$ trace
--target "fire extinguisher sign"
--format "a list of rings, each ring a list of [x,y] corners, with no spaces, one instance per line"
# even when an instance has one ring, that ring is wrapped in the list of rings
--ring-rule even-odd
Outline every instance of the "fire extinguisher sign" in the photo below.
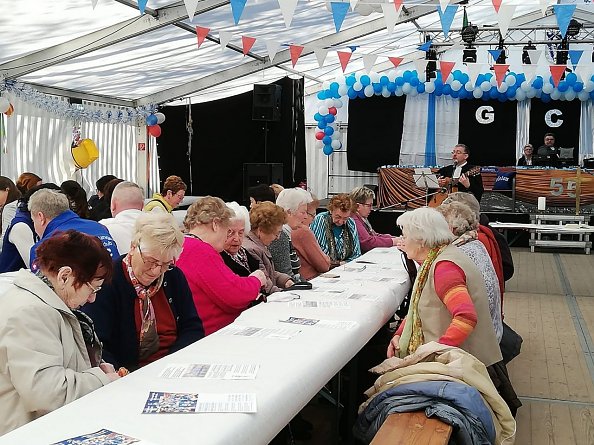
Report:
[[[144,143],[138,143],[138,151],[145,151],[146,149],[146,144]]]

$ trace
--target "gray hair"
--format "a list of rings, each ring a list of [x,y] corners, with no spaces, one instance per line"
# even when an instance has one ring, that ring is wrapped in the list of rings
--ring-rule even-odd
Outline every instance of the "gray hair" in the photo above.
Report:
[[[281,207],[286,211],[288,211],[292,213],[296,212],[299,206],[310,203],[313,199],[310,193],[305,190],[301,188],[289,188],[281,191],[278,196],[276,200],[276,204]]]
[[[398,218],[397,223],[402,229],[406,236],[418,242],[425,247],[432,248],[451,243],[454,237],[443,215],[433,208],[426,207],[422,207],[411,211],[407,211]]]
[[[480,218],[480,203],[473,194],[465,192],[455,192],[448,195],[448,197],[442,202],[445,204],[452,202],[461,202],[467,205],[476,214],[477,218]]]
[[[41,189],[32,194],[28,202],[28,209],[32,214],[36,214],[40,212],[48,219],[53,219],[65,211],[70,209],[68,198],[63,193],[49,189]]]
[[[184,238],[182,233],[175,219],[171,214],[163,212],[148,212],[141,215],[137,218],[131,244],[135,246],[141,245],[141,250],[157,254],[169,255],[177,258],[182,250]]]
[[[128,181],[124,181],[118,184],[117,184],[113,191],[112,198],[112,202],[116,200],[123,204],[136,207],[142,210],[144,203],[144,192],[142,188],[135,183]]]
[[[351,198],[357,203],[361,204],[365,204],[367,200],[376,198],[374,191],[364,186],[360,186],[354,188],[350,193]]]
[[[478,219],[474,211],[469,206],[462,202],[451,201],[453,202],[442,204],[436,208],[445,218],[455,236],[460,236],[471,230],[477,230],[479,225]]]
[[[226,206],[234,212],[235,216],[230,218],[230,222],[233,223],[237,221],[243,221],[246,233],[250,231],[251,227],[249,219],[249,212],[245,206],[240,206],[237,202],[233,201],[234,202],[226,202]]]

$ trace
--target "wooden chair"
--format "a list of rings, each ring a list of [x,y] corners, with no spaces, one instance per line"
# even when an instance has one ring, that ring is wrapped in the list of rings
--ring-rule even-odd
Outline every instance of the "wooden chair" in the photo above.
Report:
[[[452,432],[451,426],[435,418],[427,418],[423,412],[416,411],[407,413],[397,413],[389,415],[373,439],[370,445],[447,445]]]

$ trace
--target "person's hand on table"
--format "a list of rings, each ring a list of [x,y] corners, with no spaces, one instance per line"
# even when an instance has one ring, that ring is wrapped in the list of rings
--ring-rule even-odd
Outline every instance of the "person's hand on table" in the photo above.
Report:
[[[258,269],[250,274],[249,276],[253,276],[259,279],[261,286],[265,286],[266,284],[266,277],[263,271]]]
[[[294,285],[295,284],[293,280],[289,279],[285,284],[285,288],[288,288]]]
[[[120,376],[118,372],[117,372],[112,364],[104,362],[103,362],[99,364],[99,368],[106,374],[111,381],[114,381],[120,378]]]
[[[391,358],[395,356],[400,352],[399,339],[400,341],[400,335],[394,335],[390,341],[390,342],[387,349],[387,358]]]

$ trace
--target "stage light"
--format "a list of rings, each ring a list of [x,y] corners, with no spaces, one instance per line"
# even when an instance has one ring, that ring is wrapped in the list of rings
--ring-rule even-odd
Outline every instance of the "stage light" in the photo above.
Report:
[[[477,26],[470,23],[462,29],[461,33],[461,37],[464,42],[470,45],[475,42],[477,36],[479,31]]]
[[[530,55],[528,51],[538,49],[533,45],[532,41],[529,40],[527,45],[523,47],[522,59],[522,63],[526,65],[530,65],[531,63]]]
[[[495,63],[498,64],[505,64],[506,62],[506,56],[504,44],[504,40],[500,34],[499,44],[498,45],[497,49],[501,50],[501,52]]]
[[[468,45],[463,51],[463,63],[476,63],[477,61],[477,52],[476,47],[472,46],[473,45]],[[594,51],[593,53],[593,59],[594,57]]]
[[[574,19],[571,19],[567,29],[566,36],[573,37],[577,36],[583,26],[584,25]]]
[[[564,38],[563,38],[560,44],[557,48],[556,55],[556,64],[559,65],[566,65],[567,63],[568,57],[569,43],[567,39],[567,37],[566,37]]]
[[[431,46],[427,52],[426,50],[426,60],[428,60],[425,73],[426,73],[426,81],[429,81],[431,79],[436,78],[437,63],[437,52],[434,47]]]

